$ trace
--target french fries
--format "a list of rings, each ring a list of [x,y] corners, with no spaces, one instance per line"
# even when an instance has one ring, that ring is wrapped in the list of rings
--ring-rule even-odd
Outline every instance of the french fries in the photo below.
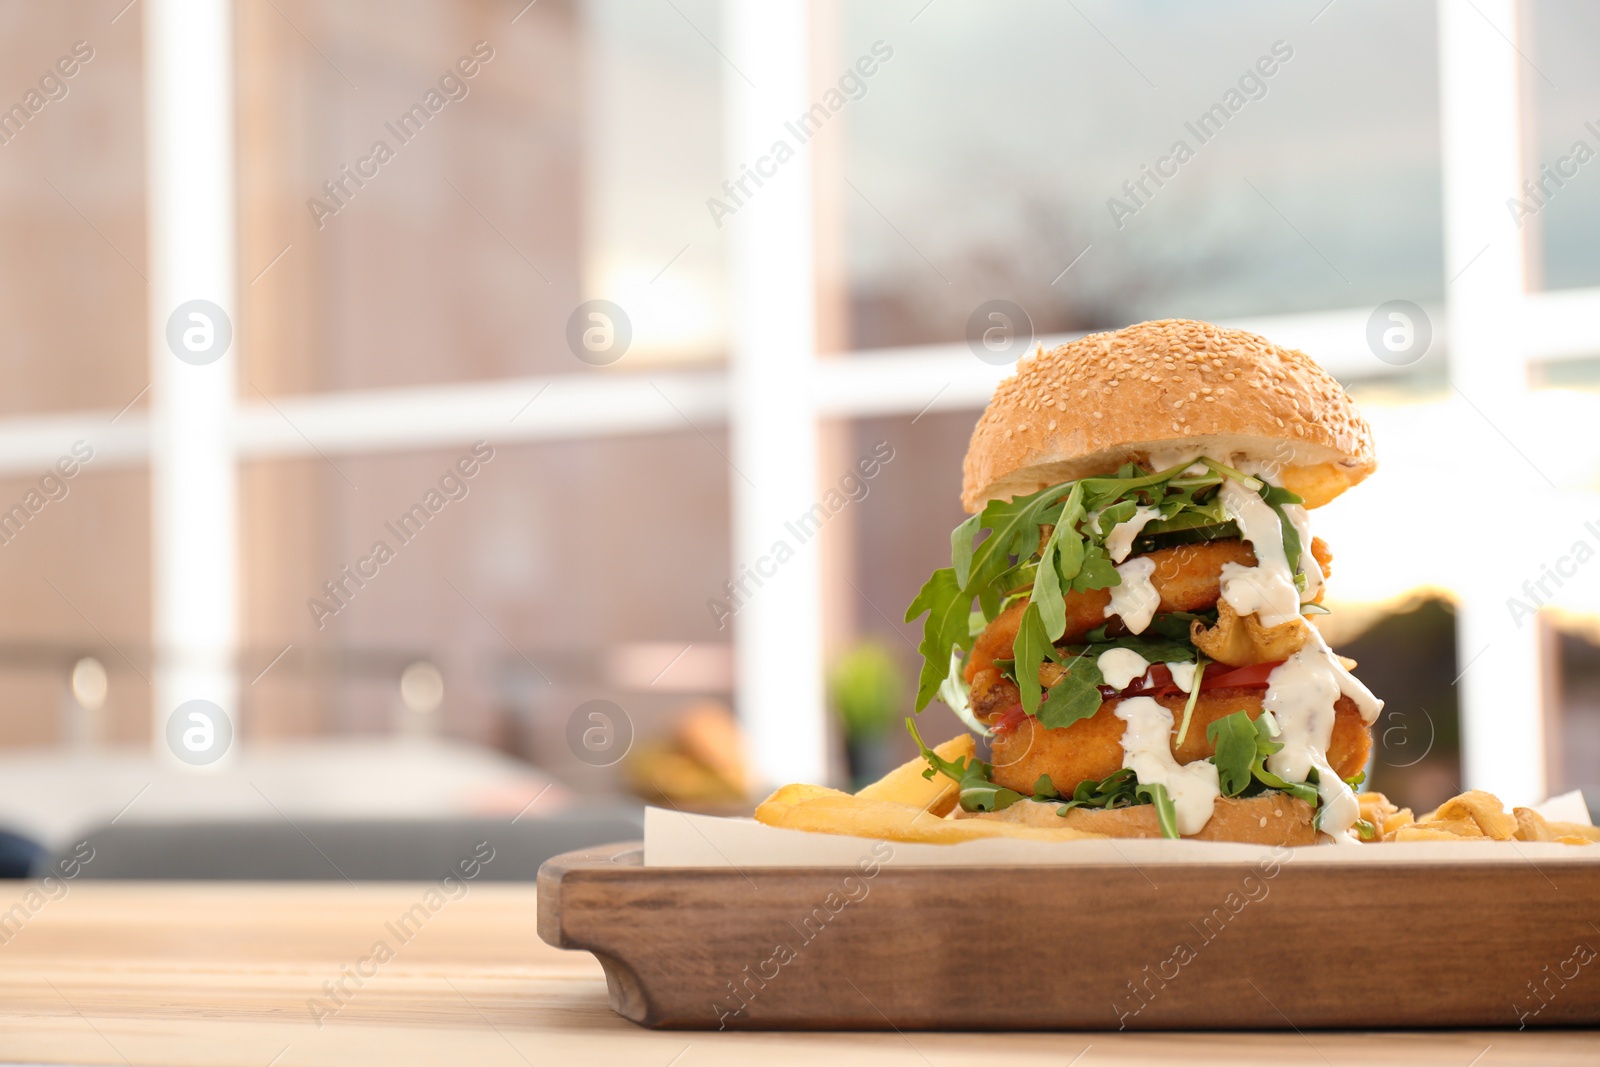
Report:
[[[815,832],[855,836],[909,843],[948,844],[984,838],[1015,838],[1055,841],[1100,837],[1065,828],[1049,829],[982,820],[956,820],[940,817],[917,806],[841,793],[792,801],[780,800],[781,790],[757,808],[756,818],[767,825]]]
[[[865,800],[890,802],[914,806],[941,817],[953,810],[958,800],[959,790],[956,783],[941,775],[925,778],[923,773],[929,769],[926,761],[918,755],[879,780],[862,788],[855,795]],[[975,758],[976,748],[972,734],[963,734],[934,748],[937,756],[952,761]]]
[[[1517,824],[1516,838],[1526,841],[1553,841],[1564,844],[1577,845],[1600,843],[1600,827],[1570,822],[1549,821],[1532,809],[1518,807],[1513,810],[1513,816]]]
[[[1046,828],[1010,822],[950,818],[959,800],[957,784],[942,776],[922,777],[927,765],[919,756],[853,794],[821,786],[802,784],[784,785],[758,806],[754,816],[761,823],[775,827],[909,843],[947,844],[986,838],[1006,838],[1051,841],[1098,838],[1102,835],[1062,828]],[[1520,807],[1508,814],[1497,796],[1475,789],[1453,798],[1417,819],[1410,808],[1400,809],[1380,793],[1361,793],[1357,798],[1362,819],[1374,826],[1379,841],[1521,841],[1587,845],[1600,843],[1600,827],[1547,820],[1534,810]],[[967,733],[935,747],[936,754],[949,761],[975,758],[975,741]]]
[[[948,818],[958,800],[957,784],[939,775],[931,780],[922,776],[928,764],[919,756],[853,795],[824,787],[799,784],[781,787],[755,810],[756,820],[777,827],[911,843],[946,844],[985,838],[1015,838],[1056,841],[1100,837],[1065,828],[1049,829],[981,820],[955,820]],[[975,757],[975,741],[965,733],[934,748],[939,756],[952,761]]]
[[[1499,798],[1480,790],[1471,790],[1447,801],[1438,808],[1416,820],[1410,809],[1398,809],[1382,793],[1365,793],[1358,796],[1363,818],[1375,826],[1383,842],[1406,841],[1540,841],[1576,845],[1600,844],[1600,828],[1583,824],[1547,821],[1533,809],[1518,807],[1507,815]]]

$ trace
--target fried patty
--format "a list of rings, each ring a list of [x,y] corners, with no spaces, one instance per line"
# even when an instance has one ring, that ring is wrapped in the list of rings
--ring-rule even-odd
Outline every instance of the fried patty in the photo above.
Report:
[[[1029,795],[1041,774],[1048,774],[1058,790],[1068,793],[1084,780],[1098,781],[1123,768],[1122,738],[1127,725],[1114,714],[1123,697],[1106,700],[1095,715],[1064,728],[1046,729],[1030,716],[992,740],[993,782]],[[1176,733],[1187,697],[1181,693],[1153,698],[1174,715],[1173,754],[1178,763],[1185,764],[1210,757],[1215,749],[1205,736],[1209,723],[1242,710],[1253,720],[1260,716],[1265,690],[1256,688],[1220,688],[1200,693],[1182,747],[1176,745]],[[1352,777],[1365,767],[1371,750],[1371,732],[1353,701],[1341,695],[1335,706],[1335,722],[1327,755],[1329,763],[1342,778]]]
[[[1236,539],[1177,546],[1146,554],[1156,565],[1150,581],[1160,597],[1159,612],[1198,612],[1214,608],[1220,595],[1220,571],[1227,562],[1253,567],[1257,561],[1248,544]],[[1012,658],[1014,642],[1027,601],[1021,601],[1012,605],[994,619],[976,640],[966,665],[966,679],[973,683],[978,673],[992,667],[994,660]],[[1112,599],[1109,589],[1080,592],[1069,590],[1065,593],[1066,629],[1058,643],[1077,643],[1085,633],[1108,622],[1105,612]]]

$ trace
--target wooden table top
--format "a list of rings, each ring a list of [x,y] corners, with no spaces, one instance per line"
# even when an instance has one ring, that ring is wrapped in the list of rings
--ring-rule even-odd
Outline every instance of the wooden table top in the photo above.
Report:
[[[594,1063],[678,1067],[724,1064],[937,1065],[978,1062],[1085,1067],[1115,1064],[1359,1063],[1488,1067],[1503,1064],[1595,1064],[1600,1061],[1600,1033],[1499,1031],[1411,1033],[1153,1034],[714,1033],[645,1031],[609,1012],[602,970],[589,955],[550,949],[535,935],[533,887],[478,883],[453,901],[424,885],[136,883],[56,883],[53,900],[34,882],[0,887],[0,1062],[301,1067],[314,1064],[499,1064]]]

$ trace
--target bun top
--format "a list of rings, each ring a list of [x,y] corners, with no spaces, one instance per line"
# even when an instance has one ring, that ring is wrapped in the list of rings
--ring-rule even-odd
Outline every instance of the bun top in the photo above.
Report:
[[[1304,353],[1279,347],[1257,335],[1197,321],[1173,319],[1145,322],[1113,332],[1095,334],[1020,360],[1013,376],[1001,382],[975,428],[964,463],[963,506],[974,514],[990,499],[1009,499],[1077,478],[1110,473],[1131,459],[1163,468],[1202,453],[1222,463],[1255,468],[1304,498],[1308,507],[1320,506],[1369,475],[1376,466],[1371,430],[1341,386]]]

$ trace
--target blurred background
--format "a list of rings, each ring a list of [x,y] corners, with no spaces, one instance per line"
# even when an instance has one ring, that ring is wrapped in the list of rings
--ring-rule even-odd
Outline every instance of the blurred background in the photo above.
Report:
[[[89,837],[102,845],[85,876],[416,877],[425,839],[446,852],[478,826],[515,827],[530,857],[632,831],[640,801],[740,812],[767,782],[865,777],[914,754],[901,728],[919,661],[903,609],[948,552],[968,434],[994,385],[1024,349],[1149,318],[1196,317],[1247,327],[1312,354],[1349,388],[1375,425],[1380,474],[1312,518],[1336,555],[1327,633],[1386,701],[1369,785],[1421,809],[1475,784],[1522,803],[1580,787],[1600,798],[1600,379],[1600,11],[1577,0],[1035,3],[652,0],[252,0],[194,5],[0,3],[0,821],[23,865]],[[930,740],[960,728],[937,703],[922,715]]]

